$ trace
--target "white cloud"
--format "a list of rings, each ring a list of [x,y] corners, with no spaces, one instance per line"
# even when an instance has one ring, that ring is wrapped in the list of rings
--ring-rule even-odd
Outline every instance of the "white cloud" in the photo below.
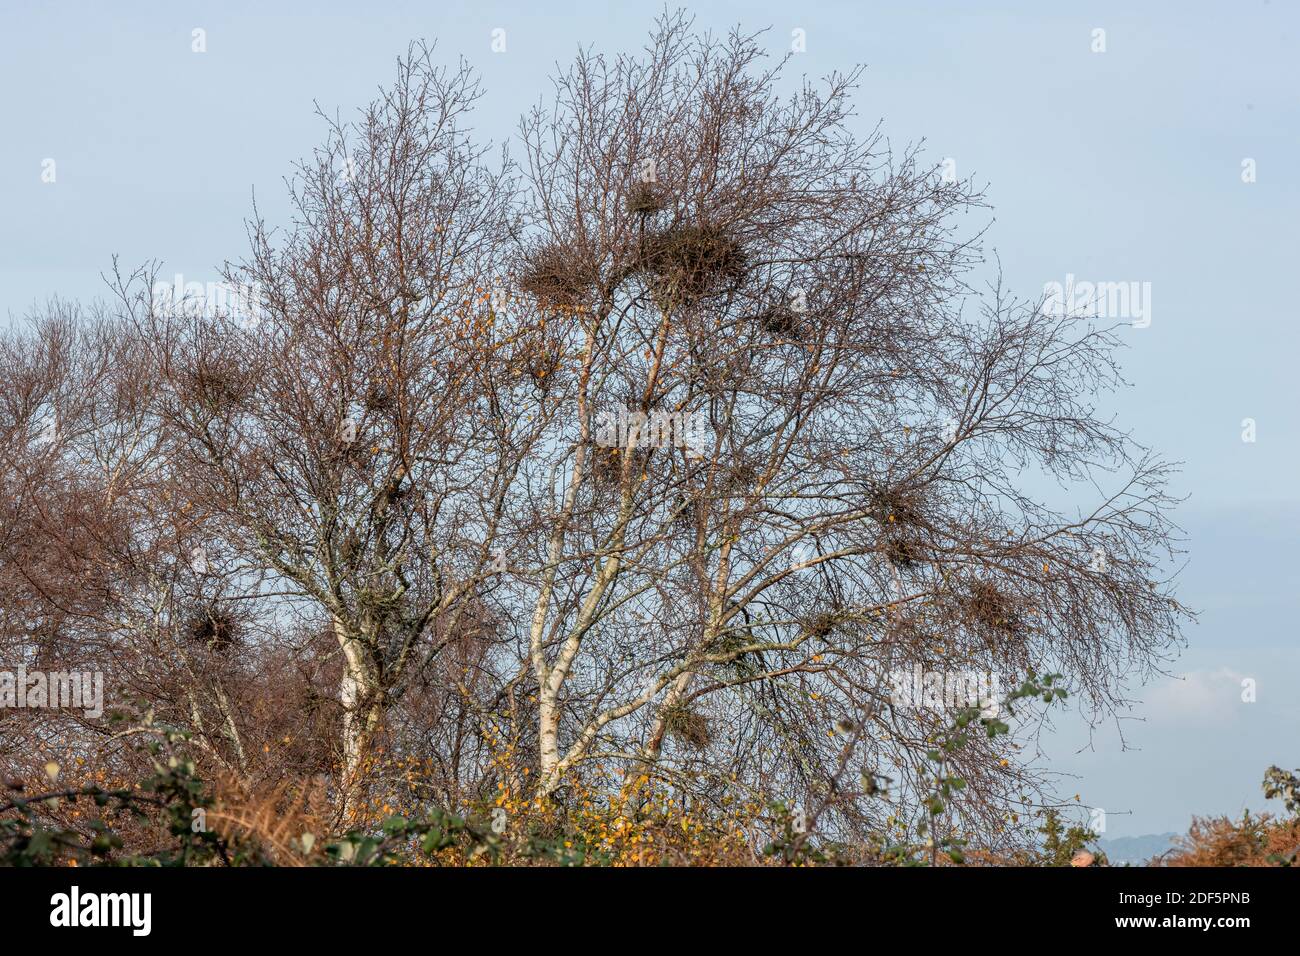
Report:
[[[1226,667],[1205,669],[1191,671],[1174,678],[1167,678],[1151,687],[1144,695],[1146,704],[1137,710],[1152,724],[1174,723],[1184,726],[1202,726],[1221,723],[1241,715],[1244,704],[1242,700],[1242,681],[1248,676]]]

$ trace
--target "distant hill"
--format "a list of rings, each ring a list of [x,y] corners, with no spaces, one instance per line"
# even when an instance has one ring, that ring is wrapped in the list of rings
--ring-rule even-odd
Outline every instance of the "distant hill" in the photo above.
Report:
[[[1171,849],[1174,839],[1180,834],[1170,833],[1151,834],[1111,839],[1100,839],[1096,841],[1097,846],[1106,854],[1108,862],[1112,865],[1128,864],[1142,865],[1152,857]]]

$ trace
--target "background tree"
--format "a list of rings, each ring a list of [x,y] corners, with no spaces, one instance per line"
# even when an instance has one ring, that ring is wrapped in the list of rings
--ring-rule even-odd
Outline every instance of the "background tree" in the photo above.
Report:
[[[136,298],[136,318],[163,386],[158,413],[167,430],[169,455],[209,551],[229,553],[228,579],[246,595],[252,590],[284,623],[297,614],[308,629],[323,622],[335,639],[340,661],[341,752],[345,818],[362,783],[366,753],[390,706],[408,690],[407,675],[427,672],[450,642],[461,641],[457,656],[471,658],[489,623],[479,594],[490,558],[483,541],[466,536],[466,528],[490,516],[490,490],[499,477],[478,454],[493,425],[472,413],[481,351],[476,336],[483,289],[504,240],[512,189],[507,175],[489,172],[462,126],[480,92],[468,69],[435,67],[429,48],[416,45],[399,65],[397,81],[352,123],[331,122],[328,141],[290,182],[296,222],[278,237],[258,218],[250,227],[252,250],[247,263],[226,269],[230,286],[259,290],[255,323],[168,309]]]

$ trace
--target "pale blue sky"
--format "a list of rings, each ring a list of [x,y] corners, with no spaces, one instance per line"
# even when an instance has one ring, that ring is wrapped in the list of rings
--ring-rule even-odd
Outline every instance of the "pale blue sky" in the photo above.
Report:
[[[1258,784],[1268,763],[1300,766],[1300,579],[1293,556],[1300,520],[1296,305],[1291,298],[1300,218],[1299,8],[1282,0],[1215,3],[748,2],[687,5],[702,26],[763,28],[774,54],[787,50],[793,28],[806,30],[807,48],[792,69],[815,76],[863,62],[868,69],[856,100],[863,132],[879,118],[896,145],[925,138],[930,154],[985,182],[996,219],[988,235],[1012,287],[1031,296],[1064,277],[1152,283],[1151,326],[1127,331],[1126,372],[1135,385],[1113,404],[1138,437],[1187,465],[1175,489],[1192,497],[1180,513],[1192,554],[1181,596],[1204,612],[1173,672],[1188,676],[1132,691],[1141,700],[1124,732],[1134,751],[1122,752],[1113,726],[1098,729],[1092,751],[1074,753],[1088,738],[1078,719],[1062,713],[1048,745],[1049,768],[1081,775],[1060,789],[1107,810],[1108,836],[1185,829],[1191,813],[1231,813],[1263,805]],[[272,222],[285,211],[280,179],[322,136],[311,102],[351,110],[391,77],[393,59],[414,38],[438,39],[440,57],[464,55],[481,71],[488,92],[477,118],[481,132],[500,141],[545,87],[550,67],[587,43],[609,52],[639,47],[659,5],[600,3],[315,3],[234,3],[5,3],[0,21],[0,316],[12,319],[51,294],[89,298],[114,252],[128,265],[162,258],[166,271],[205,281],[223,259],[241,255],[252,189]],[[1258,679],[1258,703],[1240,703],[1242,676]],[[191,53],[191,30],[207,30],[207,53]],[[491,53],[491,30],[505,29],[507,52]],[[1241,442],[1241,422],[1256,419],[1258,441]],[[45,158],[57,162],[57,183],[40,181]],[[1106,53],[1091,52],[1093,29],[1106,30]],[[1257,182],[1241,182],[1244,158],[1256,160]]]

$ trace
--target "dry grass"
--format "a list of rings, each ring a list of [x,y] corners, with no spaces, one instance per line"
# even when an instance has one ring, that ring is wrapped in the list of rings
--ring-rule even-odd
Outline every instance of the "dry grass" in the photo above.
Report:
[[[1188,833],[1176,840],[1174,848],[1154,860],[1153,865],[1172,867],[1234,866],[1263,867],[1280,865],[1269,857],[1295,855],[1300,848],[1300,818],[1279,820],[1267,813],[1254,817],[1246,813],[1241,820],[1235,821],[1227,817],[1195,817]]]

